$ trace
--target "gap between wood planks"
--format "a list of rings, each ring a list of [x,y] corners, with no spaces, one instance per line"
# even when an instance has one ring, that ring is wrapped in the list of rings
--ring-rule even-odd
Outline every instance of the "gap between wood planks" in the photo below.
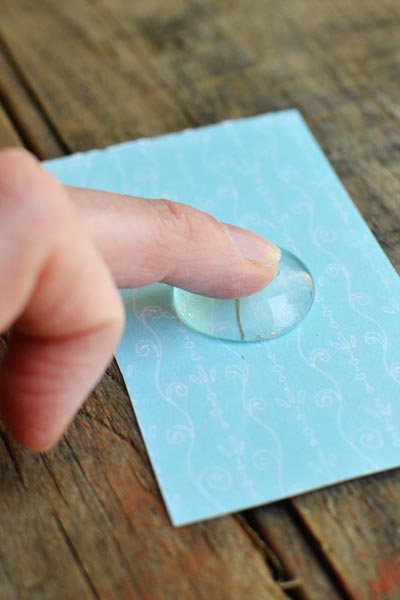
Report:
[[[275,579],[280,582],[284,590],[289,590],[295,600],[307,600],[308,594],[303,591],[305,586],[316,587],[315,581],[307,581],[304,576],[296,576],[293,565],[288,563],[287,557],[281,558],[277,552],[271,534],[265,526],[265,518],[259,518],[259,513],[268,510],[268,506],[247,510],[243,515],[248,525],[266,548],[266,554],[265,558],[273,572]],[[326,554],[296,507],[290,499],[278,503],[278,506],[287,512],[298,534],[307,544],[313,559],[317,561],[322,571],[337,593],[341,600],[354,600],[354,596],[349,591],[335,567]]]

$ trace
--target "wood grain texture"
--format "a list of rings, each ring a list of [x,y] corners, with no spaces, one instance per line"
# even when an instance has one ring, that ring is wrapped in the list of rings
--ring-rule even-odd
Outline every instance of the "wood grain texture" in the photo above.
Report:
[[[316,547],[327,557],[334,572],[349,597],[358,600],[382,600],[400,597],[400,549],[399,538],[400,508],[398,499],[400,491],[400,478],[398,472],[388,472],[307,495],[292,501],[301,520],[314,537]]]
[[[270,555],[270,564],[276,579],[285,582],[284,587],[300,600],[343,600],[343,589],[330,566],[330,562],[325,560],[325,553],[316,548],[307,528],[303,529],[299,524],[299,520],[293,512],[289,502],[285,501],[249,511],[246,516],[252,526],[266,542]]]
[[[7,51],[22,73],[27,84],[63,144],[72,151],[83,150],[145,135],[153,135],[173,128],[180,129],[186,125],[185,119],[176,105],[153,80],[131,50],[109,27],[107,19],[96,13],[86,1],[78,0],[58,4],[51,0],[42,0],[39,4],[33,0],[20,0],[16,2],[5,0],[2,4],[2,35]]]
[[[65,154],[65,149],[53,134],[40,107],[30,93],[29,87],[19,73],[16,66],[7,55],[5,49],[0,47],[0,98],[13,124],[13,132],[8,128],[4,134],[4,127],[0,129],[3,133],[1,140],[1,145],[15,145],[15,134],[20,142],[42,159],[56,158]]]
[[[18,137],[43,158],[226,119],[295,106],[301,110],[340,177],[396,268],[400,271],[400,85],[400,6],[396,0],[363,0],[362,5],[344,0],[252,0],[251,5],[243,0],[135,0],[74,0],[61,4],[51,0],[2,0],[0,25],[3,53],[0,57],[0,94],[8,116],[0,112],[0,144],[18,143]],[[239,519],[231,517],[177,530],[170,528],[118,370],[114,363],[58,448],[45,456],[34,456],[16,447],[3,431],[0,467],[3,484],[0,565],[1,598],[228,598],[365,599],[400,599],[399,475],[396,471],[344,484],[247,513],[247,519],[264,543]],[[272,580],[271,571],[277,580],[294,580],[284,591]]]
[[[17,146],[22,144],[21,140],[19,136],[13,126],[9,118],[2,105],[0,103],[0,148],[8,145],[13,146]]]

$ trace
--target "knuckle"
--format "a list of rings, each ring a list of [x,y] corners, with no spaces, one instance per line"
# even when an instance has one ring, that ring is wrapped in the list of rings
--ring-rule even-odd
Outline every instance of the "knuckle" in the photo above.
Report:
[[[157,201],[159,217],[159,227],[161,232],[168,232],[167,238],[170,238],[171,233],[174,238],[188,246],[200,248],[204,248],[205,239],[212,240],[214,236],[217,238],[221,236],[221,224],[212,215],[198,210],[185,204],[163,199]]]
[[[189,243],[192,241],[195,234],[195,226],[192,209],[183,204],[164,199],[159,199],[157,205],[159,216],[158,224],[161,232],[170,231],[175,236],[183,240],[184,242]]]

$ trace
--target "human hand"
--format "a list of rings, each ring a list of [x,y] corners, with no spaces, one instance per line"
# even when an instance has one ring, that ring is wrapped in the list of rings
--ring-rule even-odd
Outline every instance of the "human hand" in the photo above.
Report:
[[[17,441],[34,450],[46,450],[57,442],[83,401],[100,377],[111,359],[123,328],[123,310],[117,287],[137,287],[160,281],[209,296],[231,298],[246,296],[257,291],[269,283],[275,275],[280,257],[279,250],[261,237],[234,226],[223,225],[207,214],[184,205],[162,200],[149,200],[63,186],[43,170],[35,158],[22,149],[4,149],[0,154],[0,332],[11,328],[8,351],[0,369],[0,406],[2,418]]]

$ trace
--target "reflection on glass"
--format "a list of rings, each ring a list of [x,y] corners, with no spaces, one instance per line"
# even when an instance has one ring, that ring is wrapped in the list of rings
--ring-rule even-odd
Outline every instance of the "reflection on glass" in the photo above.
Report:
[[[173,303],[177,314],[183,323],[195,330],[206,335],[225,340],[247,342],[271,339],[286,333],[298,324],[308,312],[312,304],[314,296],[314,287],[311,275],[303,263],[288,251],[282,249],[282,254],[279,270],[273,281],[264,289],[248,297],[230,300],[215,299],[195,294],[176,288],[174,290]]]

